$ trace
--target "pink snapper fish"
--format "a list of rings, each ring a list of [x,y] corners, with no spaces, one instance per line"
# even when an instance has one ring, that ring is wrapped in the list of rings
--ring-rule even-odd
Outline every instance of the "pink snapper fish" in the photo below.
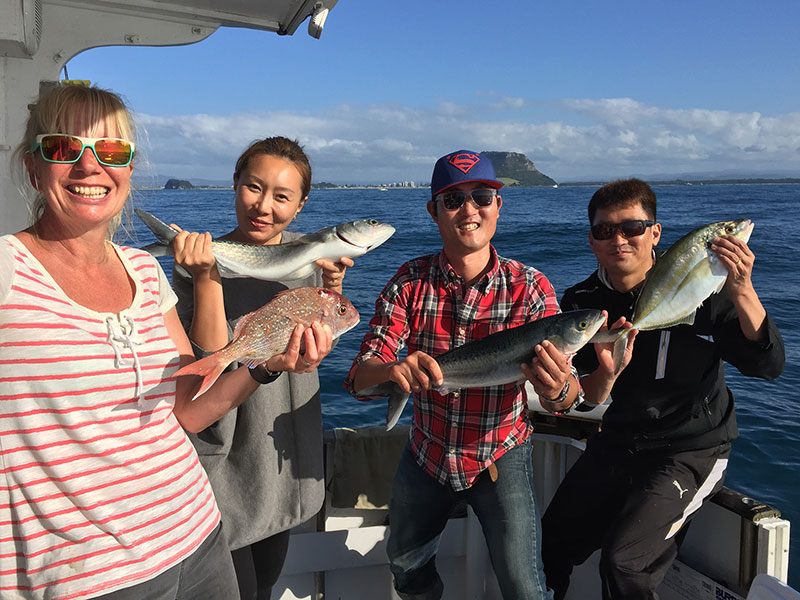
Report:
[[[232,341],[221,350],[181,368],[175,375],[199,375],[203,377],[201,387],[191,400],[193,400],[209,389],[230,363],[237,361],[249,367],[254,367],[285,351],[292,332],[298,323],[308,327],[315,321],[329,325],[335,339],[356,326],[361,317],[349,300],[337,292],[318,287],[302,287],[283,291],[262,307],[241,317],[235,327]]]

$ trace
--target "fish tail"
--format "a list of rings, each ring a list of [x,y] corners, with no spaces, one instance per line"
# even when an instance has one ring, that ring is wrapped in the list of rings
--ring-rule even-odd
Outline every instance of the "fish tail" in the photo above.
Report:
[[[616,329],[612,330],[605,330],[596,332],[592,338],[587,343],[609,343],[613,342],[612,355],[614,369],[614,373],[618,374],[621,370],[623,360],[628,338],[630,334],[631,329]]]
[[[203,380],[199,389],[192,398],[192,402],[199,396],[207,391],[221,375],[227,365],[219,356],[213,354],[189,364],[183,367],[176,372],[175,376],[190,375],[202,376]]]
[[[405,392],[400,386],[397,386],[397,390],[394,390],[392,394],[388,397],[387,406],[386,431],[389,431],[395,426],[398,421],[409,398],[410,394]]]
[[[618,337],[614,342],[612,353],[614,372],[616,375],[621,371],[628,339],[631,329],[625,329],[619,333]]]
[[[153,215],[141,209],[134,209],[137,215],[151,231],[157,239],[160,244],[168,246],[177,235],[177,231]]]
[[[146,246],[141,249],[149,253],[155,257],[164,256],[168,256],[173,254],[171,245],[166,246],[160,242],[156,242]]]
[[[391,430],[397,423],[401,415],[410,395],[394,382],[389,381],[365,388],[356,393],[357,398],[365,400],[371,398],[388,397],[387,407],[386,430]]]

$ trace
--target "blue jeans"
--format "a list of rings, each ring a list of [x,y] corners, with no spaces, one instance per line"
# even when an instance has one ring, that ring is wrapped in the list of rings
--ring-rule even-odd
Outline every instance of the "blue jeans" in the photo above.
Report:
[[[178,564],[148,581],[101,596],[100,600],[239,600],[239,595],[235,572],[229,550],[220,524],[204,541],[195,552]]]
[[[442,485],[427,474],[417,464],[407,444],[394,477],[390,505],[390,531],[387,550],[396,591],[405,600],[439,600],[444,586],[435,568],[435,557],[443,529],[454,506],[461,501],[468,503],[480,521],[493,567],[504,598],[508,600],[552,600],[552,593],[546,588],[540,552],[540,518],[535,497],[531,456],[531,438],[509,451],[496,462],[498,477],[494,483],[485,471],[468,490],[456,492],[448,485]]]

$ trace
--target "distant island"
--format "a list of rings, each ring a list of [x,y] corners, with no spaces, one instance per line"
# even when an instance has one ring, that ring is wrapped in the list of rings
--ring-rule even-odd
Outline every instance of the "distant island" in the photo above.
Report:
[[[193,189],[194,187],[191,182],[187,180],[175,179],[169,179],[164,186],[164,189],[172,190],[181,189]]]
[[[563,181],[559,183],[540,172],[524,154],[513,152],[483,151],[491,159],[495,168],[497,178],[507,187],[524,188],[533,187],[600,186],[611,180]],[[745,176],[738,178],[729,176],[724,177],[684,175],[673,179],[667,179],[662,176],[650,178],[639,176],[652,185],[690,185],[741,184],[800,184],[800,178],[790,177],[765,177]],[[140,189],[157,189],[176,190],[231,189],[231,185],[220,181],[202,180],[194,182],[162,175],[167,180],[163,187],[156,184],[143,181],[133,187]],[[352,183],[346,184],[323,181],[312,183],[311,188],[316,190],[333,189],[379,189],[383,191],[391,189],[428,188],[430,183],[409,181],[377,184]]]
[[[557,187],[557,182],[539,171],[535,166],[524,154],[513,152],[483,151],[481,153],[489,158],[492,162],[498,179],[507,187]]]

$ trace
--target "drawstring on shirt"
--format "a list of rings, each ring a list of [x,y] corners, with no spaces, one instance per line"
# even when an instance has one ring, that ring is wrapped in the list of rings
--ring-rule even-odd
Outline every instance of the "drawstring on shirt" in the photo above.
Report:
[[[118,369],[122,367],[123,361],[121,354],[121,349],[127,348],[132,352],[133,365],[136,376],[136,394],[140,403],[144,401],[143,384],[143,378],[139,358],[135,348],[141,342],[130,337],[135,334],[135,322],[131,317],[126,315],[115,320],[113,316],[106,317],[106,323],[109,334],[107,340],[114,351],[115,357],[114,366]]]

